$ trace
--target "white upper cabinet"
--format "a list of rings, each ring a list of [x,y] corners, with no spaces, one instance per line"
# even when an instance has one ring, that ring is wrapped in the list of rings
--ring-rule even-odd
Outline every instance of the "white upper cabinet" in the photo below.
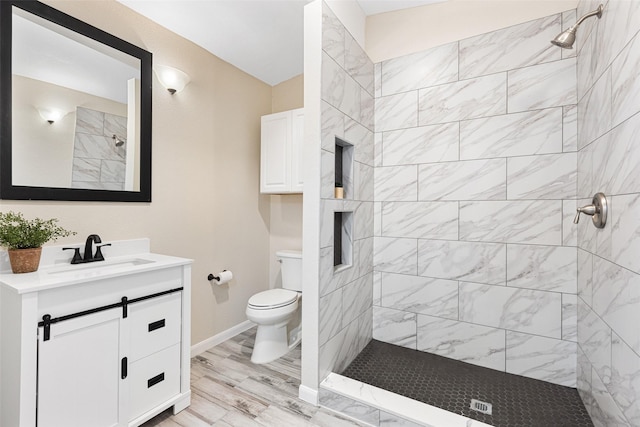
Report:
[[[302,166],[304,131],[304,108],[262,116],[261,121],[261,165],[260,178],[261,182],[260,189],[261,193],[281,194],[286,193],[303,193],[303,170]]]
[[[293,137],[292,142],[292,160],[291,164],[292,170],[291,180],[292,192],[303,193],[303,178],[304,172],[303,168],[304,124],[304,109],[300,108],[292,111],[292,122],[293,126],[292,133]]]

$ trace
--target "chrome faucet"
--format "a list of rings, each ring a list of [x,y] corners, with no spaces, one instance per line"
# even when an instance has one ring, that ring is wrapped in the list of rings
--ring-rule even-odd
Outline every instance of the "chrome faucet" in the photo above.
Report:
[[[66,247],[62,250],[74,250],[74,254],[70,264],[78,264],[105,260],[102,252],[101,248],[105,246],[111,246],[111,244],[107,244],[97,245],[102,243],[100,236],[96,234],[92,234],[87,237],[85,244],[85,247],[83,256],[80,255],[80,248]],[[94,242],[96,246],[95,256],[93,250],[93,246]]]

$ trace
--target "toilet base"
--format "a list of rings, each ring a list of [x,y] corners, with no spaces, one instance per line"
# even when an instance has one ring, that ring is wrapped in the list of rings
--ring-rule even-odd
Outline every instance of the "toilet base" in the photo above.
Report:
[[[262,364],[271,362],[285,355],[294,347],[299,344],[301,337],[301,312],[299,304],[300,298],[298,294],[298,298],[291,304],[281,307],[266,310],[256,309],[249,305],[246,310],[247,318],[258,325],[251,360],[254,364]]]
[[[274,325],[258,325],[254,346],[251,357],[251,362],[257,364],[262,364],[271,362],[279,358],[289,352],[290,348],[288,343],[287,322]]]

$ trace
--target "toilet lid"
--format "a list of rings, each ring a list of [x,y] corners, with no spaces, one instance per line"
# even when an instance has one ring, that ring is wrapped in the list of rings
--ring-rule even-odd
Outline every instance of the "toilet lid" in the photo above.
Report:
[[[296,301],[298,295],[297,292],[278,288],[260,292],[254,295],[249,299],[248,304],[255,308],[276,308],[288,305]]]

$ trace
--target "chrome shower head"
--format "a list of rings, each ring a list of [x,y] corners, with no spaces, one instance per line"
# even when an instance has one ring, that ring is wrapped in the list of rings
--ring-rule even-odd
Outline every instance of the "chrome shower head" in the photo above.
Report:
[[[121,147],[127,141],[118,137],[114,134],[112,137],[113,141],[115,142],[115,146],[117,147]]]
[[[575,43],[577,26],[574,25],[567,30],[561,33],[552,40],[551,43],[562,48],[567,49],[573,49],[573,44]]]
[[[592,16],[596,16],[599,18],[601,18],[604,7],[601,3],[597,9],[584,15],[572,26],[568,29],[564,31],[554,38],[551,43],[562,48],[568,49],[572,49],[576,39],[576,32],[581,23],[586,19]]]

